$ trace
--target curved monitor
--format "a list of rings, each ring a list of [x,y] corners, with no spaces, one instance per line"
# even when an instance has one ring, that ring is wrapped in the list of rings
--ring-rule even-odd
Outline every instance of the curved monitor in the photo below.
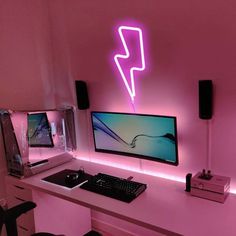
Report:
[[[165,163],[173,165],[178,165],[178,153],[177,138],[176,117],[168,116],[151,115],[143,114],[120,113],[110,112],[91,112],[92,123],[95,151],[131,156]]]

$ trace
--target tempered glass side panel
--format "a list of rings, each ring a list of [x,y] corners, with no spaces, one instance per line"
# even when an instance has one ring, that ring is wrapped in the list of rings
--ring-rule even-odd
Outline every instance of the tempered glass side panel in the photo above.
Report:
[[[72,153],[76,148],[76,139],[74,121],[74,112],[73,108],[65,108],[67,109],[40,111],[16,111],[0,110],[0,118],[5,149],[8,172],[18,176],[23,176],[26,169],[26,167],[35,166],[34,163],[41,163],[42,160],[53,160],[50,165],[63,162],[72,158]]]
[[[76,150],[77,146],[76,145],[76,134],[75,129],[74,114],[73,109],[68,109],[60,111],[63,113],[65,129],[66,144],[67,148],[68,151],[72,151]]]
[[[5,150],[5,154],[6,158],[8,173],[17,176],[22,176],[24,172],[24,168],[19,148],[18,144],[14,130],[11,120],[10,115],[8,112],[3,112],[0,117],[1,121],[1,125]]]
[[[74,115],[72,109],[67,109],[63,110],[59,110],[47,111],[43,114],[42,112],[28,112],[28,118],[31,117],[28,128],[28,136],[32,136],[33,140],[29,138],[29,159],[33,160],[34,159],[46,159],[64,152],[70,152],[76,149],[75,131],[74,122]],[[37,134],[33,131],[38,131],[39,137],[36,138]],[[46,117],[44,116],[46,112]],[[41,120],[42,116],[44,118]]]

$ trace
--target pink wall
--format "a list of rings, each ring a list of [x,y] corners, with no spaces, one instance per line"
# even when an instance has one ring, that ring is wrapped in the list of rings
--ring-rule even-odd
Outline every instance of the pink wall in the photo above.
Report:
[[[29,1],[25,0],[21,1],[13,0],[1,1],[0,6],[0,92],[0,108],[15,109],[43,109],[55,107],[55,102],[52,61],[51,40],[47,2],[43,1]],[[0,199],[4,194],[4,178],[2,177],[6,172],[6,165],[3,153],[4,153],[3,143],[1,137],[0,150]]]
[[[0,107],[15,109],[28,109],[47,108],[54,107],[54,101],[52,61],[51,42],[48,11],[46,2],[40,1],[34,1],[33,3],[29,1],[19,1],[11,0],[7,1],[1,2],[0,13],[0,20],[1,32],[0,43],[1,47],[0,60],[0,68],[1,78],[0,95],[1,93]]]
[[[63,46],[60,42],[54,44],[54,50],[70,50],[67,54],[67,62],[69,61],[71,79],[76,80],[85,80],[88,84],[91,106],[91,110],[133,112],[127,92],[120,80],[116,76],[110,62],[110,56],[113,50],[117,48],[113,29],[116,24],[125,19],[134,19],[146,26],[148,42],[149,68],[143,77],[136,81],[136,87],[137,95],[135,103],[136,112],[177,116],[178,126],[179,150],[180,165],[176,167],[147,161],[140,162],[136,159],[119,156],[94,153],[89,118],[89,111],[78,111],[78,130],[79,137],[78,154],[81,158],[85,156],[92,160],[104,162],[114,165],[142,170],[158,175],[162,174],[177,177],[183,180],[187,172],[197,173],[209,163],[213,173],[224,175],[232,177],[232,189],[236,191],[236,167],[234,138],[236,131],[235,119],[236,83],[234,77],[236,73],[235,59],[236,51],[236,30],[235,8],[236,4],[232,1],[186,1],[137,0],[117,1],[80,1],[72,0],[69,5],[66,1],[51,2],[51,10],[53,15],[64,15],[54,20],[53,39],[65,38],[65,31],[67,45]],[[198,80],[211,79],[214,84],[214,116],[211,122],[210,150],[211,154],[210,161],[207,160],[207,122],[198,118]],[[104,220],[104,215],[93,212],[93,217]],[[124,228],[132,229],[124,221],[117,224]],[[105,217],[106,222],[114,223],[113,219]]]
[[[141,0],[135,1],[129,0],[125,1],[73,1],[69,4],[64,1],[50,2],[51,15],[54,16],[53,27],[54,51],[67,51],[64,67],[68,67],[68,61],[72,80],[87,80],[90,96],[91,110],[133,112],[126,90],[119,79],[114,75],[114,69],[110,64],[109,58],[113,50],[117,47],[113,30],[114,26],[125,19],[133,19],[142,23],[146,28],[148,39],[149,68],[143,77],[137,80],[136,85],[137,95],[135,103],[136,113],[143,113],[173,115],[177,116],[178,122],[179,153],[180,163],[178,167],[167,166],[162,164],[145,161],[142,162],[142,168],[156,173],[160,172],[184,178],[187,172],[195,173],[207,166],[207,129],[206,122],[198,118],[198,80],[209,79],[213,80],[214,86],[214,117],[211,123],[211,140],[212,146],[211,167],[213,172],[224,175],[230,175],[233,179],[232,187],[236,189],[234,158],[235,154],[234,143],[234,135],[236,131],[234,119],[234,107],[236,99],[234,87],[236,83],[233,78],[236,73],[234,62],[236,31],[232,30],[236,27],[234,9],[235,3],[231,1],[223,2],[206,0],[204,4],[194,1],[171,2],[151,0],[147,1]],[[87,154],[93,159],[101,159],[112,162],[126,163],[127,158],[94,153],[93,150],[91,135],[88,141]],[[141,164],[135,159],[129,157],[128,162],[139,169]],[[81,152],[77,154],[86,155],[85,140],[82,145],[78,145]],[[88,132],[82,128],[79,135],[86,139]],[[88,116],[90,112],[79,111],[78,116],[83,117]],[[67,44],[61,44],[62,39]]]
[[[222,1],[205,0],[204,2],[191,0],[175,1],[150,0],[102,1],[82,1],[72,0],[44,1],[10,0],[1,2],[0,13],[0,74],[1,78],[0,95],[0,107],[15,109],[41,109],[75,103],[74,80],[85,80],[88,84],[91,108],[87,111],[78,111],[77,116],[78,153],[79,157],[88,157],[94,160],[100,160],[125,166],[128,162],[134,168],[184,178],[187,172],[195,173],[205,167],[207,163],[207,150],[206,146],[207,136],[206,122],[198,118],[198,80],[209,79],[213,80],[214,86],[214,117],[211,123],[211,167],[213,172],[232,177],[232,188],[236,190],[236,151],[235,147],[236,121],[236,84],[235,80],[236,72],[235,56],[236,28],[235,1],[230,0]],[[136,112],[177,116],[179,145],[179,153],[180,163],[178,167],[174,167],[147,161],[140,163],[137,159],[103,154],[98,154],[93,151],[89,114],[90,110],[133,112],[126,90],[115,74],[109,60],[110,55],[117,45],[114,39],[113,26],[127,18],[137,20],[147,27],[149,63],[148,70],[143,77],[137,80],[136,84],[137,97],[135,103]],[[3,166],[5,161],[1,160],[0,165]]]

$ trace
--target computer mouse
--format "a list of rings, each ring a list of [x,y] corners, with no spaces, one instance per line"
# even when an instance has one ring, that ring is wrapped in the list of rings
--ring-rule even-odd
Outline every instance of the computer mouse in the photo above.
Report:
[[[80,176],[81,175],[77,172],[70,172],[72,173],[68,173],[65,178],[65,182],[68,184],[73,184],[77,182],[78,182],[78,180]]]

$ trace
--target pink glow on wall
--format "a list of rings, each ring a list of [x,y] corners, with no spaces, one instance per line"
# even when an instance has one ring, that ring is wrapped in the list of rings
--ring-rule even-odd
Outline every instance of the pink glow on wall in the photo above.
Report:
[[[102,159],[98,157],[98,158],[95,157],[91,159],[91,158],[83,156],[80,156],[78,159],[86,161],[89,161],[98,164],[109,166],[117,168],[131,171],[157,177],[174,181],[185,183],[185,178],[184,178],[174,175],[167,174],[155,171],[148,170],[144,170],[141,168],[135,165],[131,165],[127,162],[128,163],[123,163],[115,162],[111,160],[110,161],[108,160]]]
[[[230,189],[230,193],[235,194],[236,194],[236,188],[232,189]]]
[[[141,71],[145,70],[144,44],[143,43],[143,34],[141,29],[137,27],[125,26],[120,26],[118,29],[119,35],[125,52],[121,54],[117,54],[114,56],[114,60],[127,90],[131,98],[132,102],[134,102],[135,94],[136,96],[135,87],[135,81],[134,83],[135,75],[134,71]]]

